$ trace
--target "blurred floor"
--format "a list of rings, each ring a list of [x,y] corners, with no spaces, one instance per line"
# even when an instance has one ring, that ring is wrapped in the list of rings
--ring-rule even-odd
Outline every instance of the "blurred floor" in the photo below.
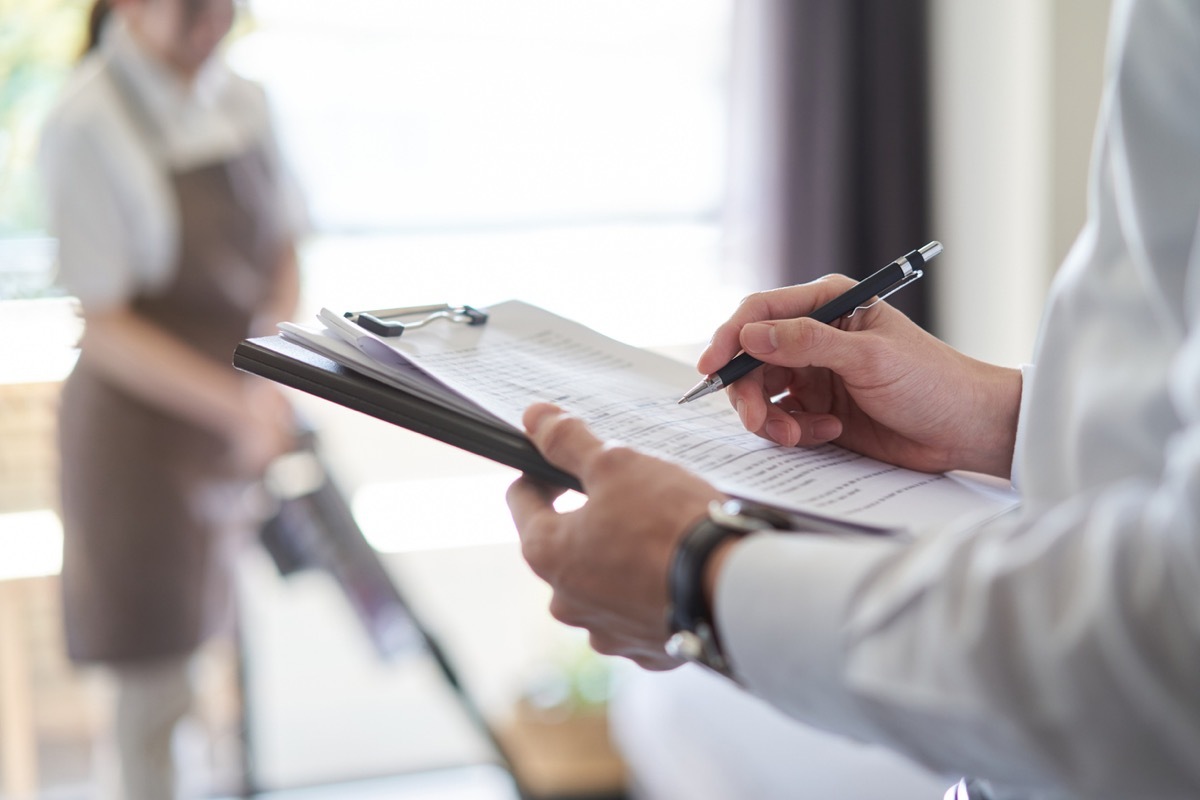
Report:
[[[492,766],[470,766],[388,778],[350,782],[333,785],[265,793],[254,796],[263,800],[373,800],[478,800],[516,800],[519,796],[507,774],[502,769]]]
[[[255,794],[260,800],[381,800],[518,800],[519,796],[506,772],[495,766],[470,766],[402,776],[349,782]],[[75,787],[63,787],[46,791],[38,796],[44,800],[91,800],[95,796],[89,784],[85,784]],[[214,795],[212,800],[240,800],[240,797]]]

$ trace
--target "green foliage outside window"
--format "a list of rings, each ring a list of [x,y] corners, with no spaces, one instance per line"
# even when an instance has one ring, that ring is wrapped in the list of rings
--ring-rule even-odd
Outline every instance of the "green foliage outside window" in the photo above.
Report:
[[[43,297],[57,293],[52,285],[52,248],[45,238],[45,216],[36,167],[39,132],[44,119],[82,49],[92,0],[0,0],[0,300]]]
[[[63,81],[82,49],[87,16],[92,0],[0,0],[0,238],[34,234],[43,228],[35,164],[39,128]]]

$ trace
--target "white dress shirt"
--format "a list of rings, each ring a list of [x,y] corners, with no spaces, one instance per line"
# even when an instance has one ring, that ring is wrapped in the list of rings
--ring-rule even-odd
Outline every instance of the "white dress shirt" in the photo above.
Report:
[[[96,50],[85,57],[73,73],[43,129],[39,158],[51,230],[58,242],[58,283],[93,310],[122,304],[140,292],[164,285],[171,277],[177,258],[179,219],[169,174],[222,161],[261,144],[280,179],[278,208],[284,227],[296,237],[306,229],[307,220],[301,196],[280,156],[264,94],[259,86],[231,72],[220,57],[211,58],[189,84],[146,53],[117,15],[113,13]],[[150,123],[139,127],[105,69],[118,70]]]
[[[931,531],[914,544],[761,534],[735,548],[718,582],[717,621],[739,677],[748,688],[801,720],[860,739],[887,744],[946,774],[980,776],[1036,795],[1137,798],[1200,797],[1200,223],[1200,4],[1190,0],[1119,1],[1113,11],[1106,87],[1092,165],[1088,223],[1055,280],[1033,367],[1026,369],[1015,467],[1023,498],[1022,515],[971,531]]]

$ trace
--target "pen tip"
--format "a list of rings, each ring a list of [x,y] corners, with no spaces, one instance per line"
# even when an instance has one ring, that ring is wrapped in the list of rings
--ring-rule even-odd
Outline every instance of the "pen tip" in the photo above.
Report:
[[[697,384],[685,393],[677,404],[682,405],[700,397],[704,396],[713,391],[713,386],[711,381],[707,379]]]

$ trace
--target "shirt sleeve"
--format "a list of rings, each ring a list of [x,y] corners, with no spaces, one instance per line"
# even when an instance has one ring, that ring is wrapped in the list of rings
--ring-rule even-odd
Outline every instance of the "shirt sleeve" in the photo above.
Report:
[[[114,190],[97,139],[86,130],[65,121],[48,125],[42,139],[39,157],[51,233],[58,239],[57,282],[69,293],[79,298],[85,307],[97,309],[119,304],[132,294],[136,283],[132,249],[125,231]]]
[[[1200,429],[1193,423],[1173,441],[1170,469],[1161,484],[1132,480],[1064,503],[1035,519],[994,523],[975,532],[937,534],[912,545],[834,540],[804,535],[760,535],[735,549],[718,583],[717,620],[737,674],[748,688],[802,721],[862,740],[890,745],[935,770],[970,774],[1028,788],[1072,786],[1093,797],[1178,796],[1200,785],[1200,677],[1200,553],[1194,532],[1200,529]],[[1199,341],[1190,359],[1200,368]]]
[[[1025,431],[1025,422],[1028,418],[1029,408],[1032,393],[1028,391],[1033,382],[1035,367],[1031,364],[1022,364],[1020,368],[1022,379],[1022,385],[1016,436],[1016,445],[1013,460],[1013,469],[1010,479],[1012,486],[1019,491],[1022,484],[1020,465],[1024,463]]]
[[[38,158],[50,232],[58,241],[56,283],[78,298],[87,310],[98,310],[123,304],[140,291],[152,290],[170,280],[177,255],[178,225],[176,208],[165,176],[121,111],[121,105],[94,62],[79,68],[63,97],[42,129]]]

